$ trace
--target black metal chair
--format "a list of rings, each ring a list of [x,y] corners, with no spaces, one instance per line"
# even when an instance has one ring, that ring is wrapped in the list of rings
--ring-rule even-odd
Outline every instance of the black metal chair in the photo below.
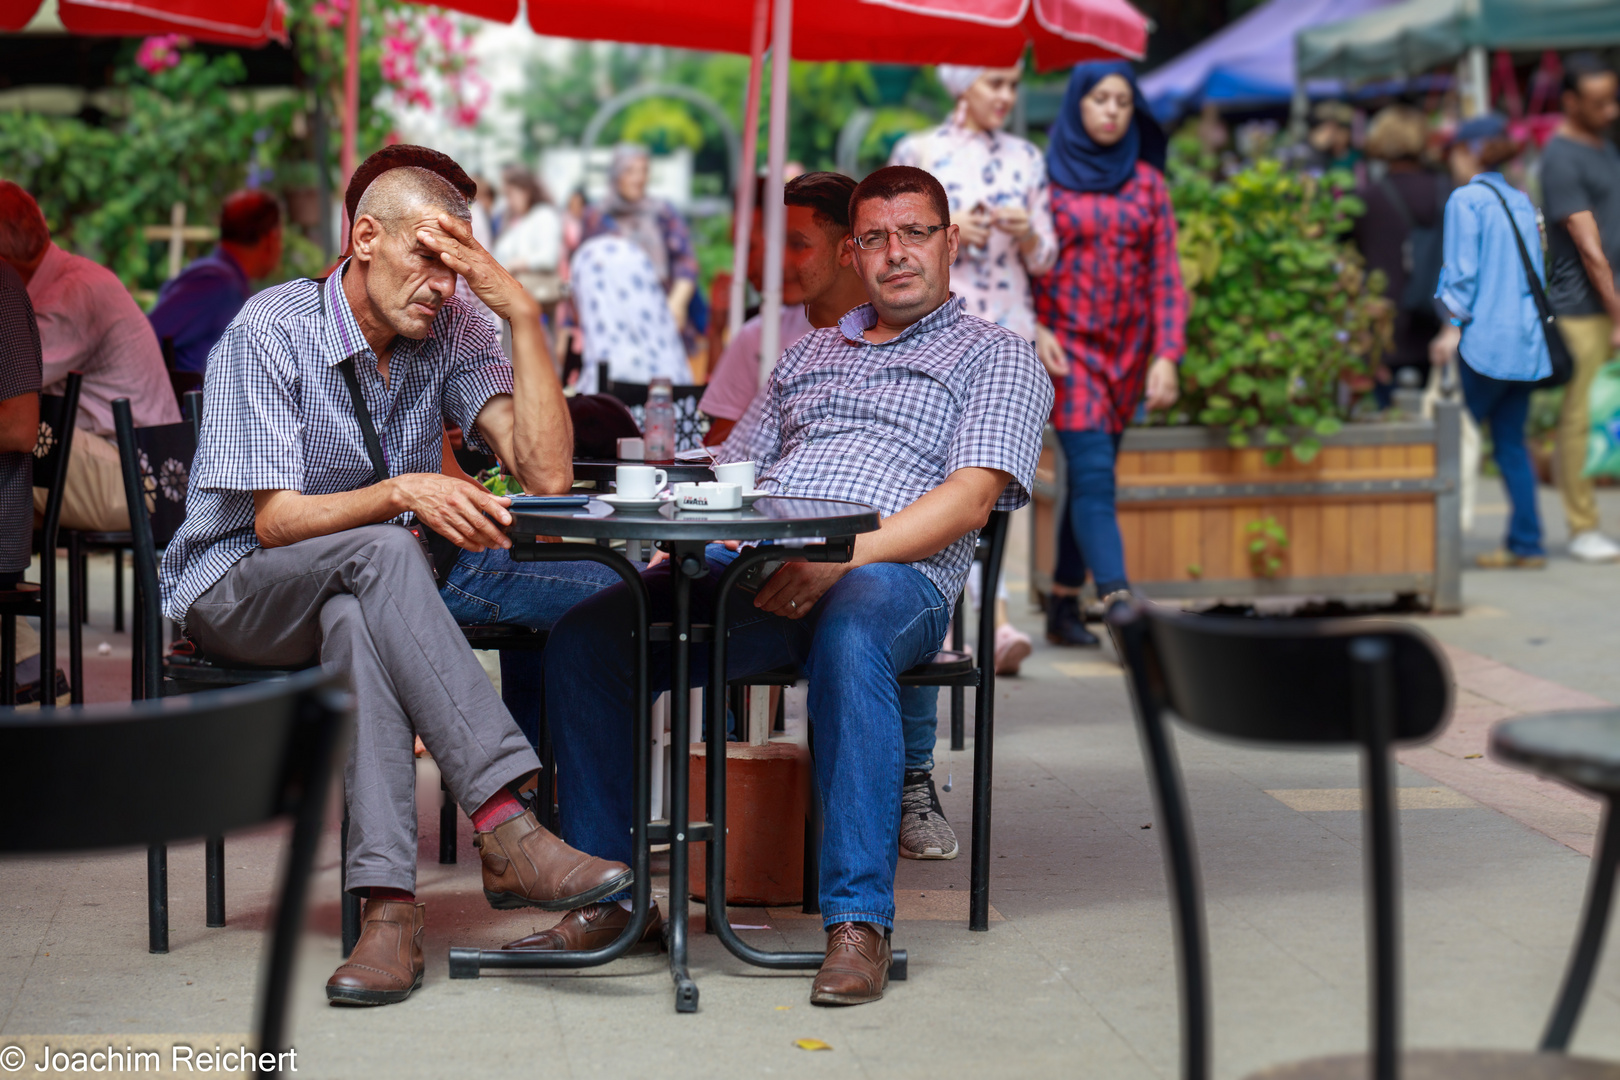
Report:
[[[43,852],[149,845],[252,826],[277,818],[291,818],[294,828],[284,861],[258,1010],[256,1050],[273,1055],[287,1048],[288,992],[330,785],[349,725],[349,697],[318,671],[288,682],[167,701],[78,708],[49,716],[0,711],[0,852]],[[79,797],[87,790],[113,798],[118,812],[108,815],[105,800]],[[280,1076],[274,1064],[252,1071],[259,1076]]]
[[[172,696],[286,679],[299,670],[225,663],[196,651],[187,640],[164,652],[157,571],[159,548],[166,547],[185,518],[185,482],[199,441],[203,395],[193,390],[185,395],[186,422],[136,429],[127,399],[114,400],[113,409],[127,496],[131,507],[146,506],[146,515],[132,515],[133,572],[136,583],[131,696],[136,699]],[[168,952],[166,849],[159,845],[149,852],[148,882],[150,951]],[[544,648],[546,634],[526,628],[506,626],[469,626],[462,629],[474,649],[537,651]],[[226,926],[223,837],[213,836],[205,843],[206,925],[215,928]],[[456,804],[441,780],[439,862],[456,863]],[[360,901],[345,890],[342,901],[344,954],[348,955],[360,932]],[[549,800],[541,804],[543,822],[555,823],[555,807]],[[549,775],[554,775],[548,739],[543,739],[542,757]],[[153,477],[154,462],[162,462],[163,474]],[[163,483],[164,474],[178,479],[178,485]],[[346,846],[347,818],[343,828]]]
[[[1560,1052],[1566,1051],[1601,955],[1620,859],[1620,825],[1615,809],[1620,797],[1620,711],[1566,712],[1518,718],[1498,724],[1489,735],[1492,755],[1597,795],[1604,802],[1581,924],[1560,994],[1540,1044],[1541,1051]]]
[[[683,384],[672,386],[672,398],[675,408],[675,438],[677,451],[695,449],[703,445],[702,441],[709,428],[709,418],[699,410],[698,405],[708,386]],[[608,363],[598,363],[598,392],[615,397],[629,408],[637,426],[645,430],[645,411],[650,385],[612,380]]]
[[[39,583],[22,582],[15,588],[0,592],[0,706],[16,705],[16,618],[33,617],[40,619],[40,708],[51,709],[56,705],[56,658],[57,610],[56,557],[60,518],[83,374],[73,371],[67,377],[62,395],[39,395],[40,433],[34,450],[33,485],[47,490],[47,499],[35,546],[41,557]],[[83,700],[80,679],[76,674],[70,684],[71,700]]]
[[[990,868],[994,718],[994,679],[995,596],[1004,560],[1010,513],[996,510],[982,531],[974,554],[983,564],[984,591],[979,616],[979,646],[973,653],[964,650],[962,640],[962,601],[958,598],[953,629],[953,649],[938,651],[929,662],[916,666],[898,676],[899,685],[949,687],[952,692],[951,750],[964,750],[964,697],[966,688],[975,689],[975,722],[970,869],[970,931],[987,931],[989,919],[988,883]],[[819,913],[817,896],[818,866],[819,806],[813,798],[806,836],[803,910],[807,913]],[[744,687],[793,685],[803,676],[797,668],[784,668],[728,680],[733,710],[742,715],[741,694]]]
[[[1210,1076],[1211,1038],[1206,927],[1196,851],[1184,790],[1165,715],[1168,711],[1202,732],[1227,738],[1276,744],[1357,747],[1362,751],[1368,899],[1370,1051],[1315,1059],[1259,1071],[1250,1080],[1395,1080],[1404,1073],[1427,1078],[1620,1078],[1620,1067],[1558,1056],[1504,1051],[1400,1050],[1400,977],[1398,864],[1392,747],[1430,738],[1450,713],[1452,681],[1445,661],[1428,636],[1408,625],[1357,620],[1269,620],[1185,615],[1139,603],[1120,602],[1106,616],[1125,662],[1157,815],[1171,898],[1181,990],[1183,1078],[1203,1080]]]

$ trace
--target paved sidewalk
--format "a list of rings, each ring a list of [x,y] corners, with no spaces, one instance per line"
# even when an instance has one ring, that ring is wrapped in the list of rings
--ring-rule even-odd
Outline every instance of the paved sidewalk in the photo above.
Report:
[[[301,1077],[502,1077],[529,1070],[548,1077],[1031,1077],[1174,1078],[1178,1033],[1170,926],[1154,822],[1123,681],[1108,654],[1038,645],[1021,678],[999,682],[992,903],[999,918],[984,935],[965,928],[966,857],[948,863],[901,862],[898,944],[911,952],[911,976],[875,1005],[827,1011],[808,1006],[808,974],[765,974],[731,959],[711,936],[694,935],[694,971],[703,996],[697,1016],[677,1016],[661,958],[639,957],[587,972],[450,982],[444,965],[450,944],[496,945],[546,924],[548,915],[490,912],[481,899],[469,822],[462,818],[459,864],[437,865],[437,778],[430,762],[421,769],[421,893],[428,906],[427,984],[407,1004],[369,1011],[327,1008],[320,988],[339,958],[335,835],[324,850],[297,982],[294,1033]],[[1435,745],[1402,754],[1407,1036],[1411,1045],[1532,1047],[1553,999],[1579,912],[1595,815],[1588,801],[1474,754],[1490,721],[1520,712],[1620,697],[1601,670],[1558,679],[1522,660],[1519,626],[1568,618],[1528,576],[1483,581],[1469,573],[1468,598],[1505,614],[1419,620],[1446,643],[1459,684],[1457,720]],[[1263,1064],[1363,1046],[1366,1028],[1358,770],[1354,755],[1243,749],[1177,733],[1197,824],[1209,900],[1216,1001],[1216,1076],[1238,1077]],[[0,1047],[79,1042],[164,1048],[180,1037],[228,1046],[252,1025],[251,1002],[279,835],[270,831],[227,840],[229,927],[204,928],[200,844],[171,851],[172,951],[164,957],[145,953],[144,860],[138,853],[0,862]],[[1620,1059],[1620,935],[1613,934],[1575,1044],[1580,1052]],[[1554,565],[1542,581],[1566,574],[1583,607],[1577,646],[1601,654],[1620,588],[1620,569]],[[733,909],[748,938],[769,946],[820,947],[818,925],[788,912]],[[947,755],[941,746],[939,777],[956,776],[942,803],[966,845],[972,753]],[[98,629],[114,651],[91,665],[110,694],[127,670],[127,643]],[[1021,597],[1023,566],[1011,564],[1015,619],[1036,634]],[[107,626],[105,587],[96,588],[93,623]],[[823,1039],[831,1051],[799,1050],[799,1038]]]

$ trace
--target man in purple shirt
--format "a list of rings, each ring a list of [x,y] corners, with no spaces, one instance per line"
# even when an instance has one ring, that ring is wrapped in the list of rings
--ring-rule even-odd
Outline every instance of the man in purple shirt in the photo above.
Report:
[[[163,286],[149,317],[158,339],[172,341],[174,367],[181,371],[202,373],[206,368],[209,353],[251,294],[250,281],[270,275],[280,264],[283,238],[280,208],[273,197],[264,191],[248,190],[234,193],[225,200],[220,217],[220,244],[208,255],[193,262]]]

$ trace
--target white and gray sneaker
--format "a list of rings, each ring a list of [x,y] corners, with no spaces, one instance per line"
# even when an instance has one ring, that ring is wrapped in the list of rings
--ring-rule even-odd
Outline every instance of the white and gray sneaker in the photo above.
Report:
[[[1568,545],[1569,554],[1575,559],[1590,563],[1605,563],[1620,560],[1620,546],[1597,530],[1586,530],[1572,537]]]
[[[946,860],[957,858],[959,845],[953,830],[945,817],[930,772],[908,770],[905,774],[902,792],[902,812],[898,853],[904,858]]]

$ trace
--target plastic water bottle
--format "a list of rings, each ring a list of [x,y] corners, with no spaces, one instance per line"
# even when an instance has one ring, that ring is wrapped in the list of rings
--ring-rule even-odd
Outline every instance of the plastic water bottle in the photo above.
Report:
[[[668,463],[675,459],[675,413],[671,380],[661,377],[650,381],[644,421],[645,460],[650,463]]]

